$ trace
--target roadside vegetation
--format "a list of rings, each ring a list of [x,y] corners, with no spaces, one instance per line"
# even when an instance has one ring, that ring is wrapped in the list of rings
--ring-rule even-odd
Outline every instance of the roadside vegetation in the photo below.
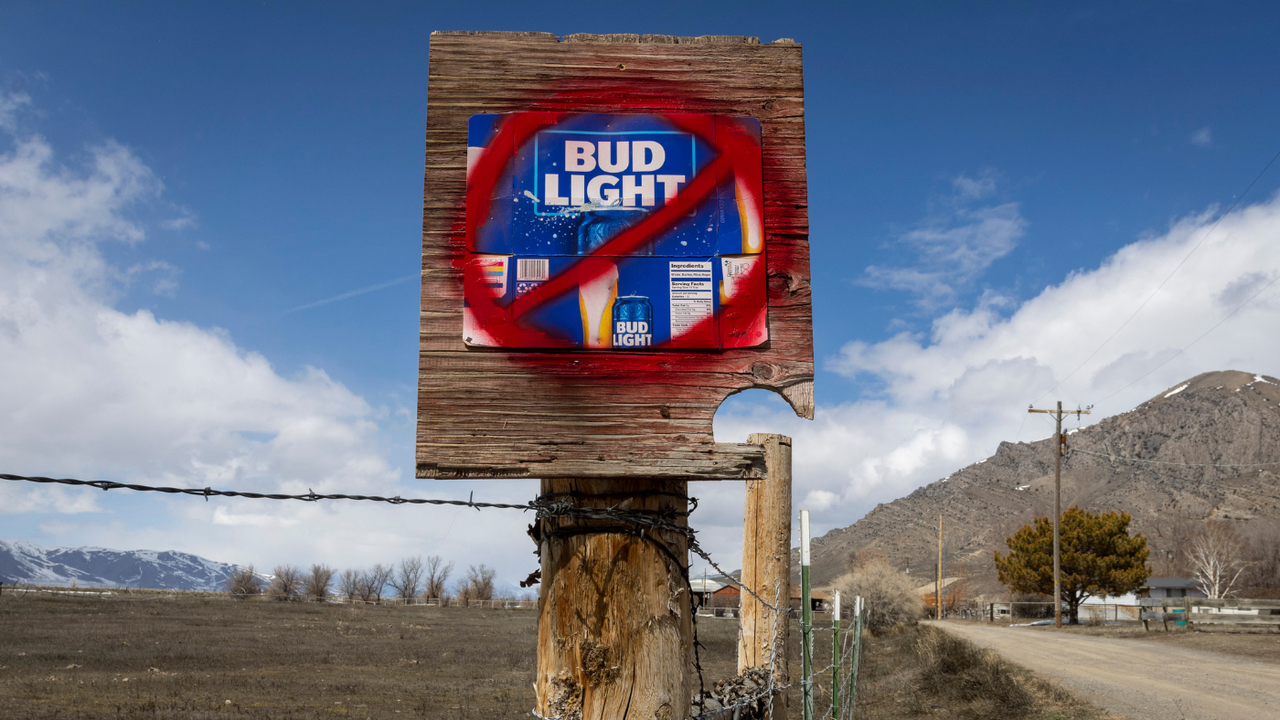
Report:
[[[1131,515],[1123,512],[1095,513],[1074,506],[1062,513],[1060,524],[1060,548],[1061,602],[1067,605],[1066,620],[1072,624],[1079,624],[1079,607],[1090,596],[1119,596],[1138,590],[1152,573],[1147,561],[1149,554],[1146,538],[1142,534],[1130,535]],[[1039,517],[1007,539],[1008,554],[993,553],[999,580],[1013,591],[1052,596],[1054,589],[1053,564],[1053,521],[1047,517]]]

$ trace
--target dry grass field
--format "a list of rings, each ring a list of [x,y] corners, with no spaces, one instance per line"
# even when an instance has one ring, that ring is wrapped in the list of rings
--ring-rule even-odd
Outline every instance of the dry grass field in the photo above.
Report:
[[[233,602],[222,598],[190,596],[104,599],[36,594],[16,598],[6,593],[0,597],[0,718],[91,718],[167,720],[177,718],[528,718],[532,704],[537,614],[533,611],[421,607],[357,607],[301,603]],[[867,639],[859,698],[860,718],[981,717],[1092,719],[1103,715],[1031,675],[922,626]],[[706,617],[699,622],[702,663],[707,684],[735,673],[736,620]],[[816,667],[828,665],[830,634],[817,647]],[[821,681],[815,706],[829,708],[829,680]],[[798,643],[792,643],[792,672],[799,674]],[[798,694],[792,691],[792,716],[798,717]]]

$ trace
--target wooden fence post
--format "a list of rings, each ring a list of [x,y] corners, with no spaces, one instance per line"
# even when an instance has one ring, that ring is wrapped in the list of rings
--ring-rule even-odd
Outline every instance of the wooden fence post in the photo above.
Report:
[[[786,609],[790,601],[790,576],[792,461],[791,439],[784,435],[757,433],[749,436],[748,443],[765,446],[766,477],[748,481],[744,517],[742,583],[766,600]],[[750,668],[767,668],[775,661],[775,684],[784,685],[788,682],[788,667],[786,651],[788,634],[788,618],[785,613],[777,615],[745,591],[740,598],[741,610],[738,655],[738,673]],[[774,717],[786,717],[786,695],[780,693],[774,702]]]
[[[646,529],[642,537],[636,524],[611,520],[553,518],[541,521],[535,533],[540,548],[542,576],[540,588],[536,712],[543,717],[579,717],[583,720],[625,720],[686,717],[691,703],[692,604],[686,577],[687,537],[677,532]],[[583,508],[612,508],[641,514],[682,513],[669,519],[685,525],[688,485],[682,482],[617,479],[543,479],[542,494]]]

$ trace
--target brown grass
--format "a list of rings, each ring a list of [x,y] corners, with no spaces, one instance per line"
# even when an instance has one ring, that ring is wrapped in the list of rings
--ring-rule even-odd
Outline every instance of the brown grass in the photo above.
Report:
[[[533,706],[537,612],[470,608],[347,606],[310,603],[230,602],[223,597],[141,593],[114,599],[34,594],[16,598],[6,593],[0,597],[0,718],[94,718],[167,720],[174,718],[528,718]],[[1094,718],[1102,715],[1021,669],[986,657],[931,628],[917,627],[868,637],[860,679],[859,718],[969,717]],[[706,685],[736,674],[736,619],[700,618],[700,652]],[[826,667],[831,659],[831,633],[817,634],[815,667]],[[830,675],[817,682],[815,706],[819,713],[830,706]],[[793,677],[799,677],[799,632],[793,628],[790,652]],[[799,692],[791,691],[791,717],[799,717]]]
[[[14,598],[6,594],[0,601],[0,718],[321,718],[338,717],[527,718],[532,702],[536,620],[532,611],[415,607],[357,607],[296,603],[235,603],[220,599],[99,600],[60,596]]]

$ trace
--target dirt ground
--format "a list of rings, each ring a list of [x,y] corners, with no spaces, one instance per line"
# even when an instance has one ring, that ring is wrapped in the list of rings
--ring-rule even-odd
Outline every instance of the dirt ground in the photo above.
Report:
[[[1117,638],[1158,643],[1175,647],[1227,654],[1268,663],[1280,663],[1280,633],[1273,629],[1248,630],[1224,629],[1188,630],[1171,626],[1171,631],[1165,632],[1161,623],[1151,623],[1151,631],[1145,631],[1141,625],[1093,626],[1064,627],[1060,632],[1081,636]],[[1039,626],[1034,630],[1055,633],[1055,628]]]
[[[1271,719],[1280,714],[1280,663],[1264,654],[1276,646],[1274,635],[1179,632],[1145,634],[1139,629],[1118,627],[1074,628],[1063,631],[1040,627],[1021,628],[947,622],[935,624],[947,632],[963,637],[1039,674],[1055,680],[1074,693],[1110,711],[1138,720],[1149,718],[1208,718]],[[1230,647],[1232,654],[1214,650]]]
[[[0,596],[0,718],[134,719],[279,718],[528,718],[533,704],[537,613],[530,610],[325,605],[304,603],[235,602],[216,596],[143,597],[106,599],[51,595],[10,596]],[[939,718],[1035,718],[1041,720],[1096,720],[1105,714],[1027,672],[960,644],[940,642],[941,632],[920,626],[868,638],[859,683],[859,719],[882,720],[927,716]],[[707,685],[736,673],[737,620],[705,617],[699,621],[700,655]],[[816,682],[815,705],[819,712],[831,707],[829,674]],[[830,633],[819,634],[814,663],[821,669],[831,662]],[[800,672],[798,632],[793,632],[790,650],[792,673]],[[799,717],[799,689],[791,690],[791,717]]]
[[[1280,632],[1270,628],[1260,629],[1234,628],[1228,629],[1212,628],[1189,630],[1170,624],[1170,632],[1165,631],[1162,623],[1152,622],[1148,632],[1140,623],[1126,623],[1115,625],[1065,625],[1060,631],[1051,626],[1033,626],[1024,629],[1040,632],[1061,633],[1081,636],[1114,638],[1159,643],[1176,647],[1222,653],[1269,663],[1280,663]],[[993,626],[985,621],[947,621],[982,626]],[[994,626],[1009,627],[1010,621],[996,621]]]

